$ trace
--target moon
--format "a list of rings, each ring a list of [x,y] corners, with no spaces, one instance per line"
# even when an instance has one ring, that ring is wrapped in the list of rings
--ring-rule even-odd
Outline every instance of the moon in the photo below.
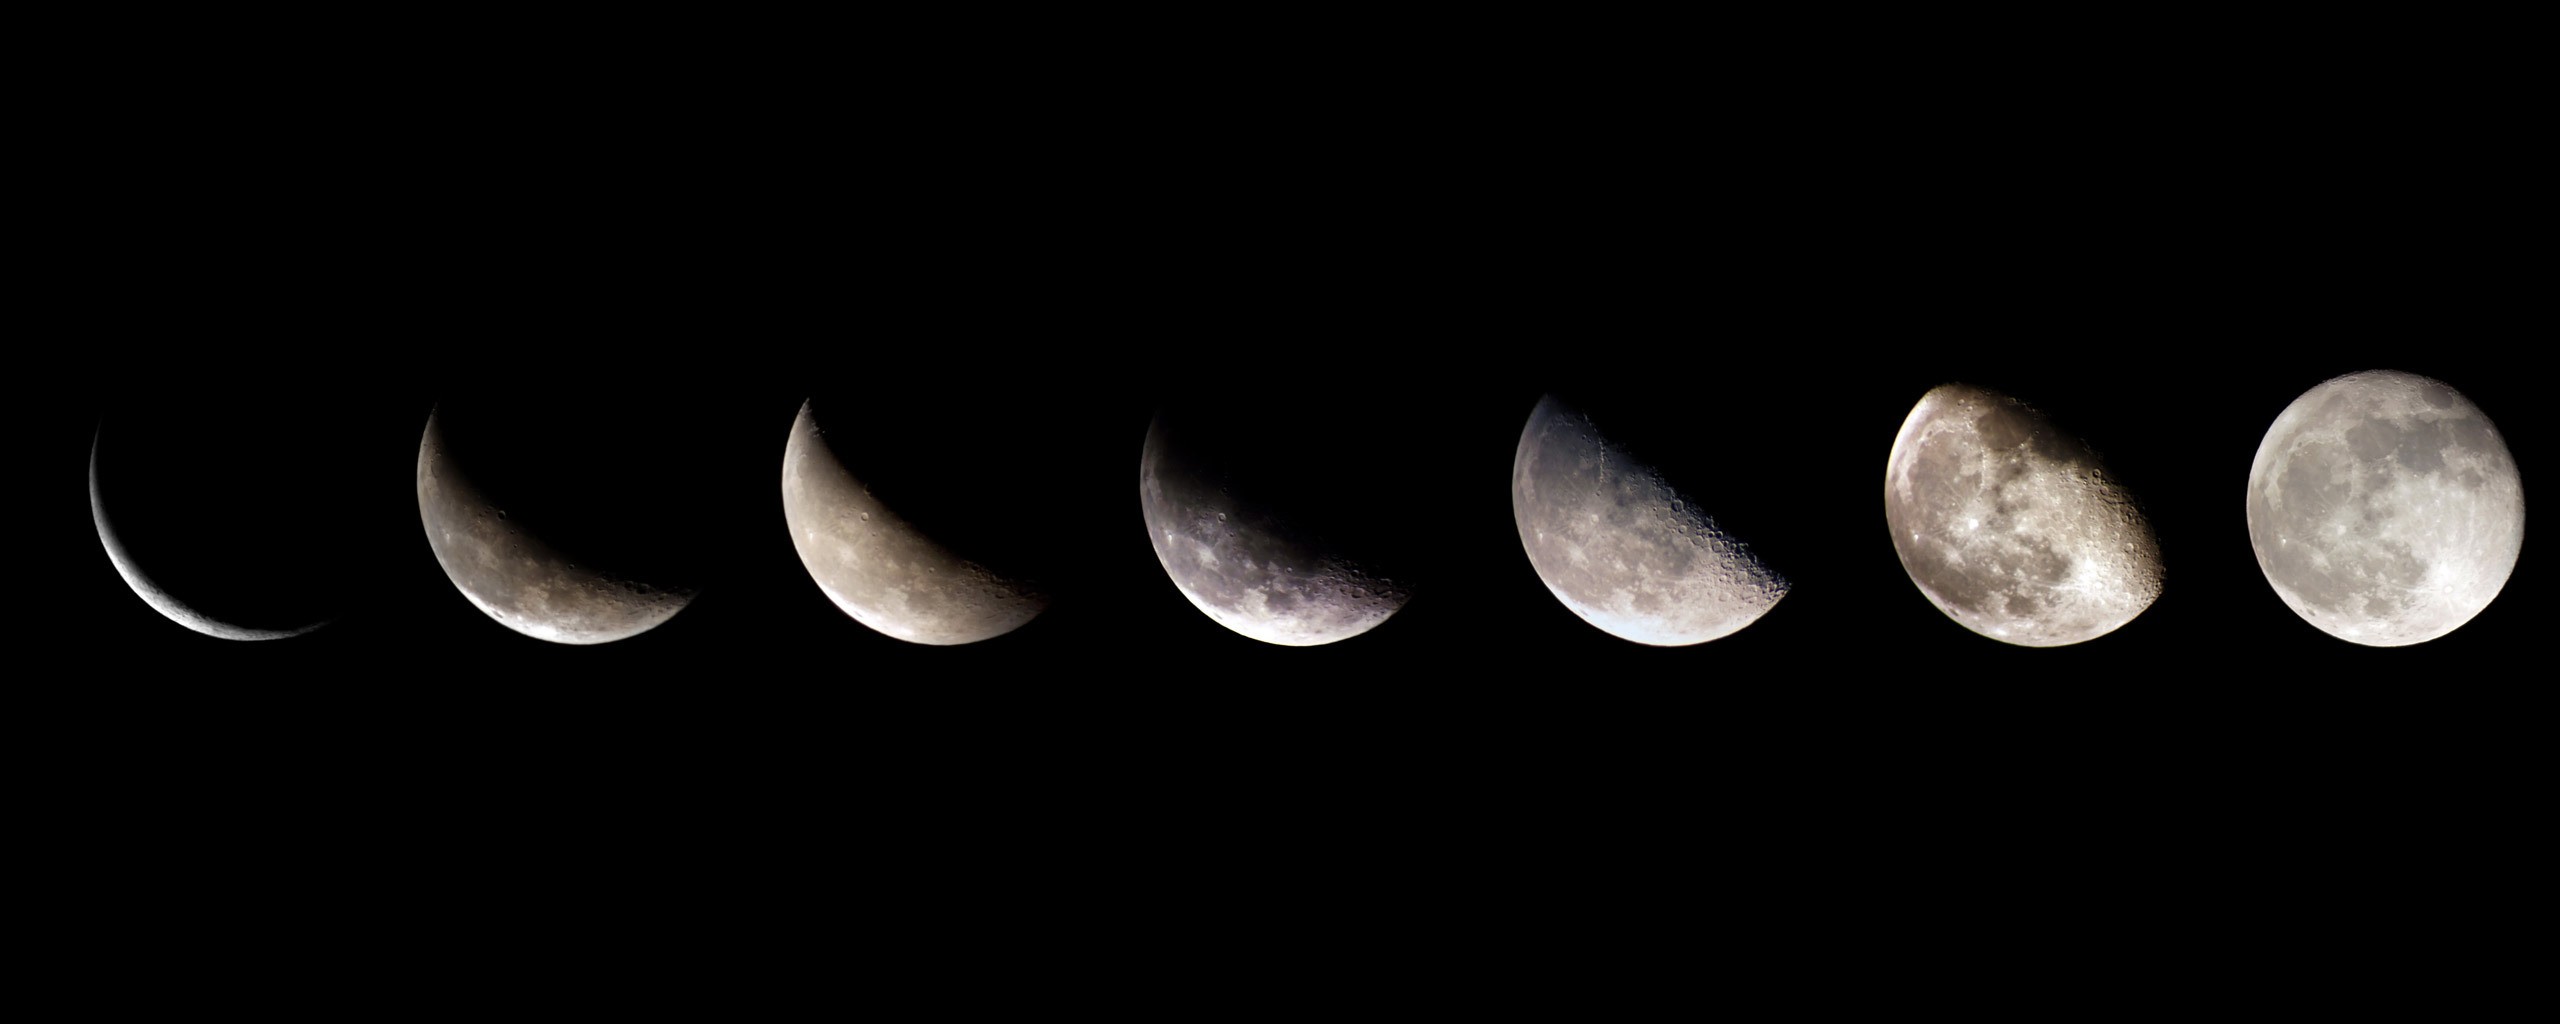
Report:
[[[2155,532],[2133,496],[2085,443],[2058,431],[2042,413],[2009,396],[1970,385],[1948,384],[1927,392],[1906,418],[1891,448],[1885,485],[1887,521],[1902,565],[1921,592],[1952,620],[1984,636],[2025,647],[2055,647],[2088,641],[2120,628],[2144,612],[2163,591],[2164,568]]]
[[[1221,449],[1222,431],[1197,419],[1160,414],[1151,422],[1142,451],[1140,487],[1142,515],[1159,562],[1183,596],[1212,620],[1246,637],[1286,647],[1335,643],[1371,631],[1402,609],[1412,596],[1407,585],[1364,554],[1363,545],[1327,538],[1325,528],[1348,525],[1340,508],[1327,515],[1315,507],[1328,489],[1363,490],[1336,479],[1329,489],[1322,479],[1323,461],[1334,457],[1334,443],[1282,437],[1283,447],[1320,454],[1304,474],[1272,473],[1251,454]],[[1344,496],[1367,505],[1366,518],[1386,516],[1399,503],[1364,494]],[[1281,498],[1292,494],[1317,501],[1288,502]]]
[[[107,512],[98,457],[105,432],[103,426],[94,440],[89,470],[89,489],[97,534],[117,574],[149,607],[181,626],[203,635],[232,640],[272,640],[300,636],[326,626],[330,620],[324,619],[286,628],[261,628],[228,622],[193,608],[144,571],[119,534]]]
[[[2467,397],[2443,382],[2399,371],[2367,371],[2330,379],[2299,396],[2275,420],[2257,450],[2248,479],[2247,519],[2251,543],[2265,577],[2284,602],[2314,627],[2341,639],[2369,646],[2403,646],[2437,639],[2468,623],[2498,596],[2519,558],[2524,534],[2524,497],[2518,467],[2495,426]]]
[[[1533,409],[1516,448],[1511,484],[1512,507],[1521,541],[1536,573],[1560,602],[1591,625],[1622,639],[1660,647],[1696,644],[1728,636],[1764,616],[1788,592],[1788,582],[1766,566],[1749,547],[1720,528],[1695,499],[1612,443],[1582,411],[1548,395]]]
[[[801,407],[785,450],[782,477],[783,513],[800,559],[818,586],[836,606],[865,626],[895,638],[921,644],[952,645],[983,641],[1015,630],[1046,610],[1048,599],[1032,585],[962,557],[891,510],[850,470],[830,439],[816,401]]]
[[[560,644],[589,645],[625,639],[659,626],[687,606],[698,593],[694,588],[654,582],[604,566],[575,560],[493,499],[451,454],[452,440],[443,409],[431,413],[421,442],[416,475],[416,492],[421,520],[434,555],[452,582],[471,604],[497,622],[527,636]]]

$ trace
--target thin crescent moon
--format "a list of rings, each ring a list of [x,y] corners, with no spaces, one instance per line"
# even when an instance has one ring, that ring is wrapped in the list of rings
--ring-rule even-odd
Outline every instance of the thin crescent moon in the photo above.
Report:
[[[275,630],[245,627],[219,621],[194,610],[170,594],[142,571],[114,530],[104,507],[101,493],[98,455],[100,435],[94,436],[89,475],[89,487],[94,521],[100,540],[116,571],[140,599],[173,622],[204,635],[231,640],[268,640],[289,638],[306,634],[329,624],[331,620],[325,619],[293,629]]]

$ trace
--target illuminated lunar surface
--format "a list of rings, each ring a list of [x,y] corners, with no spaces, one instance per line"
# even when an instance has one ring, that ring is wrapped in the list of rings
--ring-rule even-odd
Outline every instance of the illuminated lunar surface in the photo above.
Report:
[[[1271,506],[1259,506],[1215,482],[1222,467],[1221,453],[1194,444],[1161,415],[1151,424],[1141,456],[1141,512],[1161,565],[1181,593],[1210,619],[1246,637],[1284,646],[1310,646],[1337,642],[1372,630],[1405,606],[1410,590],[1352,552],[1329,545],[1313,524]]]
[[[1947,616],[1979,634],[2021,646],[2050,647],[2084,642],[2120,628],[2146,610],[2162,591],[2164,571],[2156,534],[2130,494],[2083,441],[2060,434],[2043,414],[2013,398],[1970,385],[1950,384],[1931,390],[1914,406],[1893,443],[1885,483],[1886,516],[1900,560],[1917,588]]]
[[[100,541],[117,573],[142,601],[174,623],[204,635],[233,640],[271,640],[299,636],[327,625],[327,619],[287,628],[261,628],[228,622],[202,612],[181,600],[144,571],[117,532],[107,512],[99,470],[99,440],[94,440],[89,479],[94,522]]]
[[[420,448],[415,486],[421,520],[435,557],[455,586],[470,603],[495,621],[527,636],[562,644],[587,645],[626,639],[662,624],[689,604],[696,592],[575,561],[552,542],[514,520],[447,454],[447,439],[438,414],[431,414]]]
[[[1011,632],[1041,613],[1049,602],[1035,587],[959,555],[901,517],[850,471],[835,446],[899,443],[897,437],[837,437],[823,428],[816,402],[804,403],[786,446],[782,478],[783,509],[795,548],[814,581],[835,605],[862,624],[892,637],[922,644],[949,645],[980,641]]]
[[[1758,620],[1787,593],[1788,583],[1767,567],[1748,547],[1722,530],[1697,501],[1607,439],[1586,415],[1550,396],[1535,406],[1515,452],[1511,491],[1516,527],[1534,570],[1560,602],[1591,625],[1622,639],[1661,647],[1694,644],[1722,638]]]
[[[2398,371],[2369,371],[2328,380],[2300,396],[2279,415],[2256,452],[2248,479],[2247,522],[2258,563],[2279,597],[2310,624],[2338,638],[2371,646],[2402,646],[2440,638],[2470,621],[2497,598],[2520,556],[2524,530],[2524,500],[2519,470],[2497,429],[2474,403],[2446,383]]]

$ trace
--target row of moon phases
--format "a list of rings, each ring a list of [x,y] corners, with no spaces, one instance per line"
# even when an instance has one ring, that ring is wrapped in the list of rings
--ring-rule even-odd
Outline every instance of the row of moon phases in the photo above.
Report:
[[[2520,557],[2525,513],[2519,469],[2497,429],[2474,403],[2448,384],[2404,372],[2370,371],[2329,379],[2294,399],[2264,435],[2251,466],[2245,499],[2248,534],[2266,581],[2292,610],[2323,632],[2365,646],[2413,645],[2454,632],[2496,599]],[[1910,581],[1950,619],[1989,639],[2034,648],[2082,643],[2123,627],[2156,602],[2167,574],[2147,511],[2091,446],[2015,396],[1952,383],[1926,393],[1905,418],[1889,452],[1883,488],[1886,524]],[[1792,584],[1718,521],[1712,494],[1662,473],[1608,433],[1608,423],[1554,395],[1530,410],[1516,447],[1509,490],[1521,547],[1553,598],[1591,626],[1638,645],[1677,646],[1710,642],[1749,627],[1788,595]],[[1213,418],[1157,415],[1139,456],[1139,509],[1166,576],[1201,613],[1245,638],[1291,647],[1334,643],[1370,631],[1398,612],[1414,593],[1373,538],[1236,471],[1266,454],[1227,446]],[[782,453],[781,507],[801,562],[827,599],[866,628],[915,644],[960,645],[1002,636],[1032,621],[1052,603],[1044,588],[964,531],[949,532],[872,487],[849,450],[865,433],[829,434],[829,406],[816,399],[801,405]],[[689,606],[700,587],[591,546],[576,547],[518,516],[454,444],[443,409],[430,413],[418,451],[415,486],[419,518],[435,557],[460,594],[497,624],[544,641],[580,645],[622,640],[659,626]],[[264,640],[298,637],[327,624],[326,617],[277,621],[224,612],[223,596],[161,578],[117,528],[112,433],[103,425],[90,457],[90,496],[97,533],[115,569],[142,600],[175,623],[214,638]]]

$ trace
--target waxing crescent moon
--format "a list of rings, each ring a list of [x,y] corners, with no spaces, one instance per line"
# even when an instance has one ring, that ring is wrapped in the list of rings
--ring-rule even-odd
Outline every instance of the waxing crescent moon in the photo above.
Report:
[[[1011,632],[1045,610],[1048,600],[1033,586],[961,557],[891,510],[849,469],[828,438],[816,401],[805,402],[795,419],[784,457],[782,491],[785,519],[803,565],[830,601],[863,625],[896,638],[922,644],[949,645],[980,641]]]
[[[2263,438],[2251,465],[2246,510],[2251,544],[2267,581],[2289,607],[2313,626],[2338,638],[2370,646],[2403,646],[2440,638],[2472,620],[2498,596],[2520,556],[2524,532],[2524,500],[2519,468],[2493,423],[2469,398],[2438,380],[2396,371],[2370,371],[2333,378],[2302,394],[2281,413]]]
[[[167,591],[138,565],[125,543],[120,538],[106,509],[99,466],[99,450],[104,432],[103,426],[94,440],[89,470],[89,487],[95,526],[101,543],[118,575],[146,604],[180,626],[205,635],[229,640],[262,640],[283,639],[307,634],[328,624],[326,619],[291,628],[265,629],[229,623],[201,613]]]
[[[1900,560],[1916,587],[1949,618],[1982,635],[2021,646],[2050,647],[2085,642],[2118,629],[2145,611],[2163,590],[2164,568],[2155,532],[2132,495],[2083,441],[2063,434],[2040,412],[2009,396],[1961,383],[1931,389],[1912,409],[1891,447],[1885,486],[1887,520]]]
[[[1517,445],[1511,483],[1512,505],[1521,542],[1537,574],[1559,601],[1589,624],[1622,639],[1655,646],[1693,645],[1730,635],[1760,618],[1787,593],[1788,583],[1704,512],[1697,500],[1608,440],[1586,414],[1549,395],[1534,407]]]
[[[1142,450],[1140,488],[1142,516],[1161,565],[1182,595],[1210,619],[1246,637],[1287,647],[1331,644],[1370,631],[1398,612],[1412,596],[1408,588],[1351,552],[1330,546],[1314,527],[1269,507],[1253,507],[1219,482],[1222,467],[1216,453],[1193,450],[1161,414],[1151,424]]]
[[[447,454],[447,439],[439,412],[431,413],[420,445],[415,489],[422,523],[435,556],[451,581],[470,603],[495,621],[525,635],[561,644],[586,645],[626,639],[658,626],[686,607],[697,593],[693,589],[666,586],[575,561],[507,515]]]

